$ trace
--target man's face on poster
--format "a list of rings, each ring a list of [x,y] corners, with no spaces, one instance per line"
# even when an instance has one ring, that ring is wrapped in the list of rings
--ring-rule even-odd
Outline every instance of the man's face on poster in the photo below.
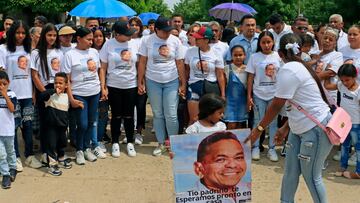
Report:
[[[207,153],[204,157],[201,162],[195,162],[195,170],[197,174],[203,177],[203,183],[207,188],[212,189],[223,189],[236,186],[244,175],[246,171],[246,163],[245,158],[244,151],[241,145],[238,141],[231,139],[225,139],[214,143],[208,146]]]

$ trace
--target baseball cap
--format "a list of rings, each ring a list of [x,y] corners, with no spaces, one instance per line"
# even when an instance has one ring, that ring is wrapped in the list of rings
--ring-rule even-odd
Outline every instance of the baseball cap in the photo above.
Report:
[[[156,28],[160,30],[164,30],[162,31],[168,32],[172,30],[172,27],[170,23],[170,20],[166,18],[160,16],[155,22],[155,28]]]
[[[203,26],[198,30],[198,32],[193,33],[192,36],[197,39],[212,39],[213,37],[213,33],[211,29],[207,27]]]
[[[61,35],[75,34],[73,33],[77,32],[69,26],[65,26],[61,27],[58,34]]]
[[[113,32],[114,31],[118,34],[124,35],[127,36],[131,36],[136,30],[132,28],[130,28],[127,22],[121,21],[116,21],[112,28]]]

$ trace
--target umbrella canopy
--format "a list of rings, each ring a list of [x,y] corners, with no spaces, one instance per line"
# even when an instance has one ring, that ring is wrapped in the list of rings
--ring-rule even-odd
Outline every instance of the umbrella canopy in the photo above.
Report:
[[[248,14],[253,15],[257,13],[255,9],[254,9],[250,6],[246,4],[240,3],[224,3],[216,6],[210,9],[209,12],[210,16],[223,20],[230,20],[239,21],[241,20],[243,16]]]
[[[143,24],[144,25],[148,25],[148,21],[151,19],[157,20],[157,19],[160,15],[156,13],[150,12],[144,12],[146,13],[142,13],[138,16],[141,20]]]
[[[73,9],[70,11],[70,15],[74,16],[83,17],[89,17],[110,18],[127,16],[131,16],[136,15],[135,11],[125,4],[119,1],[115,0],[88,0],[83,2],[78,5]]]

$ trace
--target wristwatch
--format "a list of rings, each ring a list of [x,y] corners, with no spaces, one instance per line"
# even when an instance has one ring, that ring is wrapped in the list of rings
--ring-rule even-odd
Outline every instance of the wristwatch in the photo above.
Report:
[[[263,132],[265,129],[261,126],[259,125],[256,127],[258,131]]]

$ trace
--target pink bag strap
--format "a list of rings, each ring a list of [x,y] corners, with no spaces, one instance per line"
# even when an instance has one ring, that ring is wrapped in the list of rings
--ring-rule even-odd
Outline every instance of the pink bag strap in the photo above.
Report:
[[[294,106],[296,109],[305,114],[305,116],[306,116],[315,123],[323,130],[325,131],[323,132],[327,132],[326,127],[313,116],[310,114],[304,109],[299,105],[296,103],[290,100],[287,100],[290,104]]]
[[[330,105],[336,105],[334,106],[339,107],[337,104],[337,103],[329,93],[327,89],[323,88],[325,94],[328,100]]]

